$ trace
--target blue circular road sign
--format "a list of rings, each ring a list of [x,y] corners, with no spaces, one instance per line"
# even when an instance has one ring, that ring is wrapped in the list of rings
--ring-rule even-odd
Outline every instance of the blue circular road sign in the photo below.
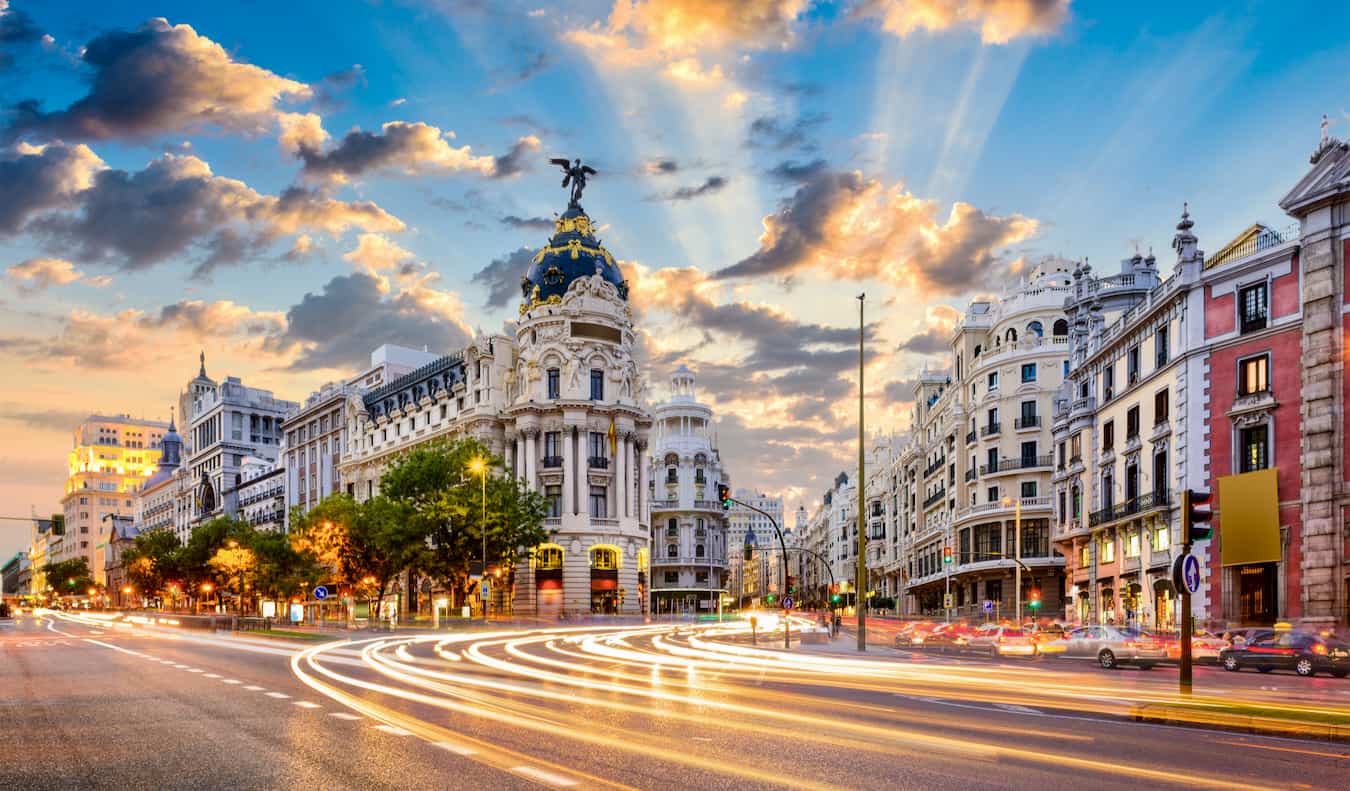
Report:
[[[313,595],[316,600],[323,600],[327,598],[329,594],[328,590],[326,586],[318,586],[313,590]]]
[[[1199,589],[1201,580],[1200,563],[1194,555],[1189,554],[1183,557],[1182,568],[1182,576],[1185,588],[1191,593],[1195,593]]]
[[[782,605],[783,609],[788,610],[792,609],[795,603],[792,596],[785,596],[782,600]]]

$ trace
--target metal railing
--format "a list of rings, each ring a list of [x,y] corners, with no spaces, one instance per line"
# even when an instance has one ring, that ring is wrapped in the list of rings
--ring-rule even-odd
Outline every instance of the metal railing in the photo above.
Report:
[[[941,469],[946,464],[946,457],[942,456],[937,459],[926,467],[924,473],[925,478],[930,476],[935,472]]]
[[[1041,417],[1038,415],[1022,416],[1015,419],[1015,429],[1021,429],[1039,427],[1041,424]]]
[[[542,465],[545,468],[561,468],[563,465],[563,458],[560,456],[543,456]]]
[[[1026,469],[1051,466],[1053,459],[1052,454],[1038,456],[1031,456],[1007,459],[1002,459],[996,464],[989,464],[981,465],[980,475]]]
[[[981,427],[980,432],[982,437],[999,434],[1001,431],[1001,423],[997,422],[993,422]]]
[[[608,469],[609,465],[609,458],[602,456],[590,456],[588,459],[588,466],[592,469]]]
[[[945,486],[944,488],[940,488],[924,500],[923,507],[927,508],[944,499],[946,495]]]
[[[1169,508],[1171,504],[1169,491],[1161,490],[1129,499],[1122,503],[1097,510],[1089,515],[1089,526],[1096,527],[1156,509]]]
[[[977,432],[973,430],[966,434],[965,440],[966,444],[973,444],[976,440]]]

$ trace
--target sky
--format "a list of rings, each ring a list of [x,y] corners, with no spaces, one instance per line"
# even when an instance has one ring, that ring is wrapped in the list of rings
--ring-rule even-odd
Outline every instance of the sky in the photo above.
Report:
[[[83,2],[0,0],[0,390],[0,517],[56,511],[72,429],[91,411],[165,419],[204,349],[212,377],[234,376],[293,400],[363,367],[372,349],[387,341],[451,352],[476,332],[497,330],[516,313],[517,281],[567,200],[550,156],[580,157],[597,170],[583,202],[630,281],[645,373],[660,386],[684,362],[719,415],[718,440],[735,485],[784,494],[788,511],[817,503],[835,474],[856,459],[858,300],[865,293],[865,389],[869,430],[904,432],[919,371],[946,367],[945,344],[970,298],[998,292],[1049,256],[1091,261],[1098,272],[1150,247],[1170,272],[1172,230],[1187,200],[1203,248],[1216,250],[1253,221],[1288,226],[1275,201],[1304,173],[1324,112],[1343,137],[1350,109],[1350,5],[1319,2],[1125,3],[1066,0],[620,0],[613,2],[482,0],[325,0],[321,2]],[[27,526],[0,521],[0,557],[25,543]]]

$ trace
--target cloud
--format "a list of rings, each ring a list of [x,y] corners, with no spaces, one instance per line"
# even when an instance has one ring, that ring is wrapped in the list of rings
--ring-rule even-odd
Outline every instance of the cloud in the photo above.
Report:
[[[306,175],[312,178],[340,183],[369,172],[397,172],[410,176],[433,172],[470,173],[489,178],[502,178],[521,171],[523,157],[540,146],[539,138],[529,135],[518,139],[510,151],[503,156],[475,155],[469,145],[454,148],[448,141],[455,135],[423,122],[392,121],[384,124],[379,132],[356,130],[349,132],[332,148],[323,154],[313,145],[303,144],[297,148]]]
[[[915,389],[918,383],[918,379],[908,379],[904,380],[893,380],[886,383],[882,390],[882,395],[885,401],[892,403],[912,403],[915,399]]]
[[[710,176],[700,184],[692,186],[681,187],[659,195],[649,196],[646,200],[675,202],[689,200],[718,192],[726,186],[728,180],[721,176]]]
[[[655,158],[644,161],[642,168],[647,175],[668,175],[676,173],[681,169],[679,164],[676,160],[668,158]]]
[[[208,127],[241,134],[259,134],[277,125],[284,114],[277,106],[280,102],[310,99],[314,93],[308,85],[234,59],[224,48],[185,25],[170,25],[164,18],[155,18],[133,31],[111,31],[93,38],[82,50],[81,61],[90,69],[88,93],[60,111],[43,112],[37,100],[25,100],[11,109],[7,134],[11,137],[23,135],[70,140],[100,140],[114,138],[143,138],[164,133]]]
[[[484,306],[491,308],[500,308],[509,304],[513,299],[517,299],[520,292],[520,280],[530,267],[535,251],[527,247],[522,247],[496,259],[473,275],[472,281],[487,288],[489,294]]]
[[[290,262],[298,262],[308,257],[318,250],[311,236],[307,234],[300,234],[295,239],[290,249],[283,255],[283,259]]]
[[[364,233],[359,236],[357,247],[343,255],[343,259],[371,275],[398,269],[416,259],[415,255],[383,235],[375,233]]]
[[[565,37],[580,46],[600,52],[613,65],[634,65],[656,59],[674,59],[712,50],[786,48],[794,42],[796,21],[809,5],[808,0],[740,0],[733,2],[718,0],[616,0],[605,25],[595,24],[590,29],[569,31]]]
[[[43,211],[73,205],[78,195],[92,184],[95,174],[106,168],[106,164],[84,144],[67,145],[59,143],[37,146],[20,143],[0,159],[0,235],[16,234],[30,218]]]
[[[509,52],[513,57],[513,61],[510,65],[496,70],[497,76],[488,92],[498,92],[505,88],[526,82],[551,67],[556,61],[556,57],[548,51],[536,49],[523,44],[516,44],[509,48]]]
[[[13,63],[13,51],[44,41],[44,33],[26,12],[20,9],[10,8],[9,0],[0,0],[0,71]]]
[[[209,303],[201,300],[184,300],[161,307],[158,313],[142,315],[135,320],[138,326],[148,329],[177,329],[199,338],[239,335],[258,335],[278,332],[285,324],[282,314],[275,312],[260,312],[228,300],[223,300]]]
[[[0,404],[0,421],[15,423],[32,430],[68,433],[72,431],[91,414],[91,410],[86,411],[57,408],[35,408],[30,405],[15,403]]]
[[[928,325],[926,329],[909,337],[898,345],[897,351],[905,351],[922,355],[935,355],[949,352],[951,340],[961,316],[960,312],[948,305],[938,304],[928,309]]]
[[[554,220],[544,217],[521,217],[514,215],[507,215],[500,218],[499,222],[504,226],[512,228],[545,231],[552,231],[555,226]]]
[[[810,150],[816,147],[809,137],[813,130],[829,120],[829,115],[824,113],[806,114],[787,124],[783,119],[770,116],[759,117],[752,121],[748,131],[747,145],[753,148],[763,148],[782,151],[789,149],[797,149]]]
[[[293,371],[359,368],[367,363],[370,351],[382,344],[391,343],[416,348],[423,346],[445,353],[462,348],[470,339],[470,332],[462,317],[462,306],[454,295],[422,286],[408,288],[393,294],[388,293],[382,281],[366,273],[354,273],[331,279],[319,293],[308,293],[286,312],[286,329],[267,337],[264,347],[271,352],[296,355],[287,367]]]
[[[71,262],[63,259],[49,258],[32,258],[11,266],[6,270],[10,278],[18,281],[20,291],[30,294],[41,292],[52,286],[63,286],[83,279],[86,274],[74,268]]]
[[[802,163],[791,160],[782,161],[768,171],[768,175],[772,178],[779,181],[800,184],[811,180],[827,170],[828,166],[824,159],[816,159],[811,161]]]
[[[57,250],[74,251],[81,262],[111,262],[125,269],[141,269],[198,247],[206,254],[196,273],[203,276],[219,265],[236,261],[282,236],[318,231],[338,235],[349,230],[402,231],[403,223],[373,203],[339,201],[308,190],[292,188],[277,196],[260,194],[238,180],[214,175],[206,162],[192,155],[164,154],[136,172],[107,168],[86,146],[21,147],[18,157],[0,161],[0,185],[19,190],[14,201],[0,201],[0,232],[31,231]]]
[[[290,154],[297,154],[303,150],[318,150],[328,141],[329,136],[323,127],[321,117],[314,113],[286,113],[279,118],[280,131],[278,139],[283,151]]]
[[[852,10],[855,17],[879,20],[883,30],[901,37],[920,31],[939,33],[958,28],[977,29],[984,44],[1006,44],[1014,38],[1044,36],[1057,31],[1068,20],[1070,0],[864,0]]]
[[[325,76],[314,87],[314,97],[316,106],[323,112],[334,112],[344,107],[346,96],[358,87],[364,87],[367,83],[364,68],[359,64],[353,64],[351,67]]]
[[[1001,249],[1031,238],[1039,228],[1037,222],[1021,215],[993,216],[965,203],[955,203],[945,220],[939,218],[937,203],[914,196],[898,184],[890,188],[857,172],[824,171],[805,183],[772,214],[765,217],[758,251],[715,274],[719,278],[785,275],[808,268],[827,277],[854,280],[875,278],[896,286],[914,288],[929,294],[958,294],[999,279],[1007,272]]]

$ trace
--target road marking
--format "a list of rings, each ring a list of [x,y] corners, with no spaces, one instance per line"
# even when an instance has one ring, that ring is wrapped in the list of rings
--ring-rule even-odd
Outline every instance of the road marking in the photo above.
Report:
[[[315,703],[307,701],[296,701],[292,704],[299,707],[311,709],[321,708],[320,704]]]
[[[264,689],[263,687],[254,685],[250,685],[243,688],[249,691],[260,691]]]
[[[218,679],[223,677],[221,675],[213,673],[208,673],[204,675],[204,678]]]
[[[173,667],[174,667],[178,669],[185,669],[189,666],[183,664],[175,663],[173,663]]]
[[[693,740],[705,742],[710,742],[714,740],[709,737],[697,736],[693,736]]]
[[[994,703],[995,706],[1001,709],[1013,712],[1027,714],[1042,714],[1040,710],[1034,708],[1016,704]]]
[[[1260,745],[1237,741],[1228,741],[1220,740],[1219,743],[1238,746],[1251,747],[1249,748],[1294,753],[1322,757],[1350,760],[1350,754],[1322,752],[1310,750],[1269,745]]]
[[[278,699],[288,699],[291,697],[287,694],[278,692],[265,692],[266,696]]]
[[[194,668],[188,668],[188,672],[193,673],[203,673],[204,671],[200,669]]]
[[[374,725],[375,729],[392,735],[401,736],[409,736],[413,735],[412,732],[395,726],[384,724]]]
[[[233,685],[238,685],[243,683],[238,680],[234,679],[224,679],[221,683]]]
[[[347,721],[352,721],[361,720],[360,716],[351,714],[346,712],[330,712],[329,716]]]
[[[432,743],[437,747],[462,756],[474,755],[478,752],[473,749],[453,742],[445,741]]]
[[[519,766],[511,769],[510,771],[546,784],[564,787],[574,786],[578,784],[576,780],[545,770],[528,766]]]

